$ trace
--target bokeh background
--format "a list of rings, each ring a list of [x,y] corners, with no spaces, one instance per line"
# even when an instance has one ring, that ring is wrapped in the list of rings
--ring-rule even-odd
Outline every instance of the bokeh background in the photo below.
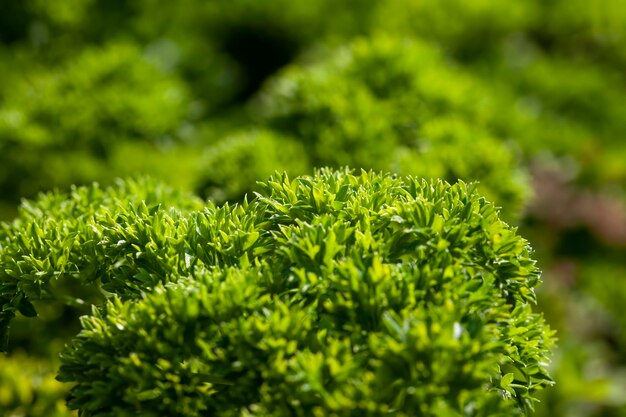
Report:
[[[21,200],[54,189],[69,191],[71,184],[110,184],[118,177],[148,175],[217,202],[239,201],[276,170],[303,175],[320,166],[347,166],[422,176],[480,182],[479,189],[502,208],[501,214],[530,241],[544,274],[537,307],[558,332],[559,342],[551,367],[556,386],[544,392],[536,416],[599,417],[626,416],[626,73],[626,7],[622,0],[296,0],[182,0],[171,3],[153,0],[2,0],[0,7],[0,219],[11,221]],[[78,317],[89,311],[84,306],[40,304],[40,319],[19,319],[13,327],[10,354],[0,358],[0,416],[70,416],[63,402],[67,388],[54,380],[58,353],[79,327]]]

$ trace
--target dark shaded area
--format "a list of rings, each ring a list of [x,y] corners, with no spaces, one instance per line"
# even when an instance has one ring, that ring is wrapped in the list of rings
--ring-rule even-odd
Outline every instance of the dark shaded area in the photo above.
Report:
[[[31,22],[32,16],[28,9],[28,2],[21,0],[3,0],[0,4],[0,40],[2,43],[9,44],[23,40],[28,34],[29,25]]]
[[[233,104],[243,102],[254,94],[268,77],[290,62],[298,52],[301,45],[296,35],[287,28],[268,25],[261,22],[248,22],[244,24],[237,24],[226,29],[221,35],[221,48],[241,66],[243,72],[242,83],[238,92],[232,100]]]

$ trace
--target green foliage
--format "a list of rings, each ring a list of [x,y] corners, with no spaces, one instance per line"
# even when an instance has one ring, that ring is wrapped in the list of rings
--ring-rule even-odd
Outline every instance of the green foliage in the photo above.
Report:
[[[375,22],[384,32],[415,36],[436,41],[464,60],[477,60],[494,53],[504,39],[513,34],[518,34],[534,24],[541,12],[538,6],[539,1],[513,0],[477,0],[473,1],[455,0],[425,0],[418,2],[402,0],[392,0],[380,3],[375,13]]]
[[[0,188],[5,198],[10,197],[16,200],[23,196],[31,196],[42,190],[111,177],[109,160],[119,144],[126,142],[143,142],[145,148],[161,146],[176,140],[189,112],[189,100],[187,90],[176,77],[164,73],[142,56],[138,48],[131,44],[113,43],[103,47],[95,47],[62,64],[53,71],[25,70],[12,85],[6,87],[3,95],[4,103],[0,111]]]
[[[67,417],[76,416],[76,413],[67,409],[65,399],[68,393],[68,387],[55,380],[55,371],[48,363],[28,357],[22,353],[10,357],[0,356],[0,412],[3,416],[22,417]]]
[[[539,304],[543,306],[547,319],[557,330],[559,337],[559,346],[553,353],[552,375],[558,383],[558,389],[542,391],[539,396],[541,404],[536,415],[540,417],[557,415],[602,417],[623,415],[626,410],[626,399],[623,394],[626,390],[626,368],[622,353],[626,342],[623,331],[625,327],[622,308],[626,299],[626,287],[623,280],[625,275],[620,264],[602,259],[589,259],[576,272],[577,287],[569,287],[553,279],[539,295]]]
[[[513,149],[495,138],[501,104],[501,97],[487,94],[486,86],[449,64],[435,48],[427,43],[404,41],[382,36],[369,40],[360,40],[327,56],[308,67],[293,66],[271,82],[261,94],[256,109],[263,122],[276,129],[302,139],[312,165],[349,166],[389,170],[401,174],[455,180],[481,180],[481,190],[512,213],[519,208],[527,193],[526,181]]]
[[[287,0],[276,0],[261,3],[247,0],[218,0],[210,2],[188,0],[180,4],[164,5],[160,2],[145,1],[141,10],[140,27],[152,32],[152,36],[160,36],[159,27],[163,28],[179,52],[180,57],[179,68],[209,106],[213,107],[218,104],[243,102],[253,94],[267,77],[290,62],[299,53],[322,38],[353,33],[369,13],[370,6],[365,1],[319,0],[315,2],[294,2]]]
[[[581,58],[590,63],[594,62],[600,68],[612,68],[617,70],[626,68],[626,53],[622,45],[626,39],[626,12],[620,0],[604,0],[596,2],[587,2],[583,0],[558,0],[546,6],[531,30],[538,42],[548,50],[552,50],[555,55],[568,55],[577,58]]]
[[[152,0],[2,0],[0,20],[0,219],[14,218],[20,197],[34,198],[37,192],[98,181],[105,187],[115,178],[147,173],[183,190],[194,190],[217,201],[240,199],[261,188],[255,182],[277,169],[296,175],[324,165],[361,167],[445,179],[480,180],[479,191],[504,209],[502,216],[522,225],[546,271],[542,308],[562,339],[551,372],[561,383],[544,393],[538,416],[626,417],[623,401],[626,321],[622,317],[625,246],[597,242],[592,236],[562,229],[536,212],[555,210],[559,219],[581,209],[566,191],[553,188],[555,206],[536,200],[534,213],[514,213],[528,194],[518,158],[532,170],[556,156],[567,161],[567,176],[586,193],[612,195],[622,200],[626,186],[625,141],[626,8],[621,0],[385,0],[317,0],[313,2],[229,0],[160,2]],[[44,278],[42,298],[63,298],[63,305],[29,296],[40,318],[36,321],[22,317],[13,322],[11,350],[27,350],[29,356],[16,356],[9,372],[25,369],[32,356],[56,355],[92,303],[101,303],[103,289],[93,279],[65,271],[60,280]],[[104,242],[81,263],[84,270],[104,271],[108,280],[118,267],[102,265],[116,259],[135,272],[134,247],[111,249]],[[45,227],[47,240],[33,255],[27,247],[0,255],[12,267],[23,261],[48,278],[45,247],[55,239]],[[151,278],[133,280],[134,288],[127,291],[117,284],[104,284],[124,298],[136,298],[144,286],[188,274],[186,264],[164,279],[158,267],[140,264]],[[248,237],[244,232],[232,245],[195,264],[235,264]],[[117,239],[134,239],[132,221],[145,221],[139,199],[132,210],[121,203],[131,236],[106,225],[102,230]],[[599,205],[587,201],[585,208],[617,234],[624,227]],[[226,228],[228,208],[203,231],[214,240],[214,228]],[[195,243],[184,260],[201,253],[206,241],[189,232]],[[13,226],[1,230],[3,248],[17,240]],[[16,405],[0,414],[27,413],[29,405]],[[559,268],[564,256],[575,272],[564,274]],[[173,212],[157,210],[158,216],[176,223]],[[245,102],[261,88],[261,97],[248,107]],[[563,246],[579,246],[576,253],[562,254]],[[147,252],[158,258],[167,251],[151,248]],[[264,81],[286,66],[268,85]],[[293,100],[281,95],[296,90]],[[8,311],[23,303],[14,299]],[[37,223],[45,223],[45,207]],[[33,314],[26,302],[21,309]],[[90,249],[89,240],[77,240]],[[32,259],[44,260],[40,267]]]
[[[598,319],[602,318],[604,322],[601,328],[597,328],[598,336],[607,339],[611,344],[616,345],[618,351],[626,351],[626,333],[620,330],[626,328],[626,318],[622,313],[626,300],[626,266],[614,259],[610,261],[606,259],[589,259],[581,269],[579,276],[579,284],[581,291],[590,296],[597,302],[595,315]],[[623,368],[624,366],[623,358],[617,358]]]
[[[242,200],[246,194],[251,192],[256,188],[254,184],[261,178],[267,178],[277,170],[287,171],[292,175],[300,175],[311,171],[306,149],[298,140],[278,134],[269,130],[252,130],[233,133],[206,147],[203,156],[198,164],[201,172],[199,183],[196,187],[201,194],[217,202],[223,202],[229,200]]]
[[[622,104],[626,99],[625,89],[626,81],[623,76],[623,71],[599,67],[583,61],[579,62],[560,57],[550,57],[541,51],[527,45],[530,50],[520,53],[521,45],[511,44],[507,53],[508,57],[496,72],[495,84],[505,84],[519,96],[517,105],[523,109],[527,117],[510,118],[509,132],[513,136],[519,138],[518,142],[527,154],[532,155],[548,150],[558,155],[567,155],[575,159],[581,170],[579,182],[596,187],[611,182],[626,184],[626,171],[622,163],[626,150],[622,139],[626,126],[626,113]]]
[[[169,235],[179,227],[177,219],[167,216],[168,223],[161,222],[172,206],[187,210],[200,208],[199,200],[172,190],[150,180],[118,182],[116,187],[102,189],[98,186],[74,188],[69,196],[57,193],[44,194],[34,202],[24,201],[19,216],[12,224],[3,224],[0,233],[0,348],[6,350],[9,323],[17,312],[29,317],[37,316],[32,300],[53,299],[74,303],[83,301],[64,293],[64,287],[73,287],[74,280],[85,284],[97,282],[105,290],[123,294],[137,294],[149,282],[156,279],[153,274],[175,266],[154,262],[154,256],[161,251],[169,252]],[[113,261],[106,264],[105,259]]]
[[[104,148],[115,140],[160,139],[173,135],[187,114],[185,88],[173,77],[169,77],[144,58],[134,44],[112,43],[105,47],[89,49],[58,69],[55,73],[25,74],[23,82],[6,92],[5,99],[11,106],[3,110],[5,135],[15,141],[44,145],[57,145],[85,146],[85,142],[94,147]]]
[[[219,105],[240,102],[254,92],[268,75],[289,62],[299,52],[323,36],[340,33],[347,35],[354,33],[359,26],[365,26],[364,19],[372,10],[367,2],[319,0],[313,3],[297,3],[285,0],[276,0],[260,3],[246,0],[214,1],[183,0],[176,3],[165,3],[152,0],[142,0],[133,2],[96,0],[62,0],[55,2],[36,0],[24,0],[15,5],[14,18],[15,34],[14,39],[54,59],[67,54],[70,50],[111,39],[127,39],[144,45],[148,44],[153,52],[182,75],[210,111],[220,111]],[[37,24],[38,32],[29,31],[29,25]],[[331,13],[334,19],[326,19]]]
[[[103,192],[97,188],[80,188],[69,196],[49,195],[23,207],[21,216],[4,234],[2,268],[4,311],[32,315],[28,299],[49,296],[50,281],[69,273],[85,284],[95,283],[112,295],[106,305],[82,319],[83,329],[62,357],[61,380],[75,383],[69,404],[85,416],[176,415],[377,415],[393,412],[397,415],[501,416],[524,415],[532,408],[535,391],[552,383],[544,368],[553,335],[541,317],[530,310],[540,278],[526,242],[498,218],[497,209],[462,181],[452,186],[442,181],[324,169],[309,177],[276,176],[261,184],[262,194],[240,205],[208,208],[190,212],[153,206],[156,193],[139,195],[136,182]],[[166,203],[193,209],[196,203],[159,189]],[[78,247],[68,244],[69,235]]]

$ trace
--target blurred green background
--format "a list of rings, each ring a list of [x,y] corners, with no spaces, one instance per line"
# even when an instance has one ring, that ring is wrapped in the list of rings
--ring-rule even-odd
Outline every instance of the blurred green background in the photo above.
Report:
[[[0,5],[0,220],[11,221],[21,200],[51,189],[68,190],[71,184],[110,183],[117,177],[148,175],[217,202],[239,201],[275,170],[286,170],[293,175],[311,173],[314,167],[347,165],[450,180],[480,181],[479,189],[502,208],[502,217],[517,225],[535,249],[544,280],[537,305],[558,332],[559,342],[551,368],[557,386],[545,391],[535,415],[577,417],[626,416],[626,176],[626,6],[622,0],[317,0],[312,2],[231,0],[160,2],[153,0],[3,0]],[[79,306],[43,305],[40,320],[20,319],[13,327],[10,355],[0,358],[0,416],[68,416],[62,401],[67,388],[54,380],[58,352],[79,327],[77,317],[87,311]]]

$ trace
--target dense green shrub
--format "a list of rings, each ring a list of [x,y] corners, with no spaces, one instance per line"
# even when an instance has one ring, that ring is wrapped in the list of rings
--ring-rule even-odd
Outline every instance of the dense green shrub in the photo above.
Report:
[[[378,42],[379,53],[362,53],[355,60],[363,63],[353,76],[378,81],[387,76],[397,82],[398,73],[425,73],[419,86],[426,101],[443,100],[435,109],[469,113],[468,127],[475,130],[489,124],[488,136],[506,140],[513,139],[530,155],[547,148],[561,152],[576,151],[579,161],[593,160],[584,166],[585,176],[600,182],[625,178],[620,162],[625,152],[604,152],[597,142],[617,142],[622,128],[618,77],[621,67],[605,62],[623,35],[620,24],[625,18],[613,0],[589,4],[556,1],[546,5],[538,2],[505,2],[497,0],[466,2],[456,0],[412,2],[401,0],[383,3],[323,1],[305,5],[279,0],[258,4],[244,0],[206,3],[190,0],[172,6],[146,0],[137,3],[69,0],[54,3],[30,0],[12,5],[22,41],[13,48],[31,57],[20,65],[25,68],[39,61],[42,55],[52,55],[51,62],[72,61],[92,45],[122,38],[142,52],[159,66],[175,73],[194,93],[194,106],[199,115],[207,108],[252,94],[263,80],[316,42],[340,43],[357,35],[382,33],[430,39],[470,67],[442,69],[441,60],[424,49],[403,61],[380,53],[382,42]],[[334,109],[330,114],[373,126],[361,135],[364,141],[353,138],[356,127],[346,127],[346,149],[332,145],[332,139],[319,140],[317,148],[322,155],[314,165],[331,165],[335,159],[367,168],[395,169],[388,154],[363,149],[383,136],[390,142],[383,119],[394,119],[386,112],[423,113],[421,100],[405,101],[387,111],[369,102],[364,93],[351,87],[337,90],[355,96],[355,109]],[[20,171],[23,178],[40,166],[51,180],[40,184],[33,175],[21,191],[7,188],[5,195],[32,195],[31,190],[104,178],[106,172],[117,168],[117,175],[127,175],[123,162],[88,158],[81,152],[44,151],[50,160],[41,162],[41,153],[22,148],[4,152],[14,161],[25,160]],[[206,174],[202,179],[186,181],[233,199],[254,185],[236,187],[232,196]],[[159,173],[163,164],[151,162],[164,153],[153,147],[145,149],[147,163],[133,165],[137,170]],[[600,61],[582,48],[572,49],[572,32],[604,58]],[[123,80],[114,80],[122,95],[146,96]],[[163,108],[158,117],[143,118],[142,125],[170,115],[184,121],[185,115]],[[480,178],[485,192],[499,204],[510,199],[491,192],[484,178]],[[199,154],[196,148],[189,152],[179,152],[188,167],[198,162],[188,155]],[[511,84],[519,84],[518,90],[504,99],[497,96]],[[194,176],[194,171],[182,169],[170,158],[181,178]],[[25,127],[47,128],[37,120],[26,119]],[[84,130],[93,130],[91,120],[77,120]],[[488,82],[480,83],[467,72],[489,77]],[[19,101],[23,91],[6,97],[8,102]],[[410,136],[405,127],[395,127],[393,132]],[[511,110],[516,106],[527,110],[524,117]],[[469,178],[462,169],[460,175],[450,174],[450,179]],[[507,87],[491,81],[495,72]],[[336,84],[353,75],[343,71]],[[385,66],[399,63],[404,68],[388,70]],[[589,11],[583,16],[573,13],[578,7]],[[97,152],[121,153],[106,146]],[[58,114],[68,114],[74,109],[61,107]],[[132,81],[140,87],[148,83],[138,78]],[[609,135],[597,135],[608,127],[614,132]],[[415,116],[401,118],[411,126]],[[330,131],[327,136],[332,137],[343,132]],[[57,94],[51,94],[51,101],[58,101]],[[442,74],[428,77],[437,69]],[[66,159],[72,162],[60,169]],[[431,154],[422,159],[437,159]]]
[[[266,77],[292,60],[294,56],[322,37],[348,36],[366,27],[365,18],[373,8],[366,2],[320,0],[313,3],[297,3],[281,0],[260,3],[242,0],[204,2],[196,0],[185,0],[170,4],[149,0],[131,2],[95,0],[61,0],[54,2],[27,0],[16,2],[8,0],[14,2],[12,40],[22,47],[35,50],[53,61],[87,45],[122,38],[147,46],[153,53],[178,72],[185,79],[211,112],[219,112],[222,106],[242,101],[255,91]],[[326,19],[331,13],[335,18]]]
[[[551,383],[545,372],[546,355],[552,342],[550,330],[530,307],[540,277],[524,240],[498,218],[495,207],[477,194],[473,186],[368,173],[322,170],[313,177],[275,177],[262,184],[262,194],[240,205],[207,208],[189,212],[152,205],[159,198],[187,209],[197,206],[194,201],[158,189],[142,194],[136,182],[113,189],[80,188],[68,196],[50,195],[25,205],[19,218],[3,232],[2,281],[5,323],[16,310],[33,315],[29,300],[50,296],[51,282],[70,274],[85,284],[96,284],[114,296],[82,321],[83,329],[62,357],[61,380],[75,382],[69,405],[86,415],[242,415],[378,415],[395,410],[396,415],[467,415],[484,416],[525,414],[532,406],[535,391]]]
[[[142,172],[161,178],[182,189],[194,189],[216,200],[237,200],[259,188],[254,183],[275,168],[298,174],[316,165],[345,164],[448,179],[480,179],[479,190],[505,209],[507,219],[520,204],[520,171],[515,166],[517,146],[536,168],[550,153],[564,157],[573,182],[622,199],[626,182],[624,135],[624,76],[626,72],[626,11],[622,0],[528,0],[418,0],[359,1],[323,0],[312,2],[234,0],[161,2],[150,0],[2,0],[0,18],[0,219],[14,217],[18,199],[42,190],[95,180],[108,185],[112,178]],[[523,234],[531,239],[550,281],[563,284],[544,287],[545,306],[568,305],[567,309],[546,313],[559,330],[562,347],[551,371],[562,382],[545,397],[539,415],[589,417],[626,416],[623,404],[611,392],[622,393],[626,325],[620,312],[625,250],[598,243],[592,236],[560,230],[541,217],[526,213]],[[338,73],[326,88],[320,80],[301,90],[303,106],[287,103],[297,110],[276,123],[275,116],[263,119],[260,126],[249,126],[242,104],[267,77],[287,64],[313,61]],[[25,317],[13,323],[13,347],[38,356],[56,353],[76,327],[67,324],[86,312],[87,304],[58,305],[46,301],[33,301],[41,317],[27,326]],[[361,66],[349,65],[355,74],[344,71],[327,54],[297,61],[293,60],[319,42],[330,50],[359,36],[377,36],[381,33],[397,39],[408,37],[415,47],[427,41],[439,46],[443,54],[426,45],[414,60],[393,58],[393,52],[359,56]],[[565,280],[549,268],[562,254],[554,242],[580,247],[574,262],[577,273]],[[52,292],[91,301],[102,300],[99,289],[76,288],[79,279],[65,275]],[[101,91],[106,103],[130,103],[127,112],[114,110],[114,121],[92,109]],[[158,98],[170,85],[184,93],[178,109]],[[111,70],[102,86],[72,80],[107,68]],[[404,74],[432,74],[406,95]],[[579,332],[580,323],[601,316],[602,337],[595,332]],[[307,127],[298,111],[317,117],[323,138],[316,136],[316,118]],[[575,211],[571,199],[558,201],[564,213]],[[277,78],[295,78],[293,66]],[[162,122],[169,125],[163,131],[147,127]],[[267,115],[269,109],[257,107],[251,113]],[[394,93],[383,97],[377,94],[385,87]],[[16,356],[15,361],[31,361],[30,357]],[[278,81],[263,90],[270,93]],[[31,141],[43,137],[46,144]]]
[[[162,204],[166,211],[171,204],[184,211],[198,209],[203,205],[197,199],[169,189],[153,181],[142,179],[120,182],[114,187],[103,189],[98,186],[76,188],[69,194],[53,193],[41,196],[35,201],[23,203],[17,220],[10,224],[4,223],[0,229],[0,296],[2,327],[0,331],[5,348],[8,335],[4,326],[18,310],[27,317],[38,313],[37,320],[19,317],[14,321],[9,357],[0,357],[0,415],[55,417],[75,415],[67,410],[65,401],[69,388],[54,380],[58,364],[58,353],[79,329],[78,317],[89,312],[91,303],[102,303],[104,294],[93,286],[85,286],[80,283],[100,282],[100,274],[107,269],[98,267],[99,258],[89,257],[100,248],[107,253],[105,242],[98,239],[98,225],[112,216],[120,216],[138,206],[140,210],[148,205],[154,210]],[[26,239],[27,234],[34,239]]]
[[[252,110],[262,122],[279,131],[302,139],[312,165],[349,166],[389,170],[404,175],[416,175],[455,181],[459,179],[481,181],[481,190],[511,213],[520,207],[527,193],[526,182],[515,151],[495,135],[499,109],[502,104],[499,96],[489,94],[485,85],[454,67],[430,44],[384,37],[360,40],[324,56],[305,68],[293,66],[273,80],[261,94]]]
[[[184,85],[174,76],[164,73],[142,56],[138,48],[132,44],[115,43],[102,47],[97,47],[86,51],[52,71],[25,70],[23,74],[14,76],[17,82],[6,86],[0,96],[3,102],[0,112],[0,189],[4,199],[10,198],[14,201],[57,186],[68,187],[73,183],[81,183],[114,178],[116,174],[111,172],[109,160],[118,145],[125,142],[142,142],[147,149],[166,145],[180,138],[180,131],[189,115],[190,107],[188,94]]]
[[[186,210],[200,208],[200,201],[190,196],[185,196],[150,180],[120,182],[116,187],[102,189],[98,186],[75,188],[70,195],[55,193],[43,195],[36,201],[23,203],[18,218],[11,223],[3,223],[0,229],[0,291],[0,347],[6,349],[9,323],[18,311],[25,316],[35,316],[36,312],[31,301],[39,299],[53,299],[72,303],[83,302],[82,296],[95,297],[91,291],[82,292],[76,289],[76,284],[98,282],[106,290],[122,293],[142,290],[142,286],[132,285],[132,281],[139,282],[147,278],[142,268],[144,264],[152,265],[152,251],[163,249],[154,246],[154,242],[142,252],[143,257],[137,256],[138,250],[134,251],[135,258],[123,257],[124,249],[133,244],[146,245],[152,235],[166,228],[176,227],[174,223],[161,224],[159,216],[168,211],[170,205]],[[116,279],[126,269],[134,276]],[[106,264],[104,260],[117,256],[114,264]],[[113,241],[115,233],[125,236]],[[133,267],[125,267],[126,262],[132,263]]]

